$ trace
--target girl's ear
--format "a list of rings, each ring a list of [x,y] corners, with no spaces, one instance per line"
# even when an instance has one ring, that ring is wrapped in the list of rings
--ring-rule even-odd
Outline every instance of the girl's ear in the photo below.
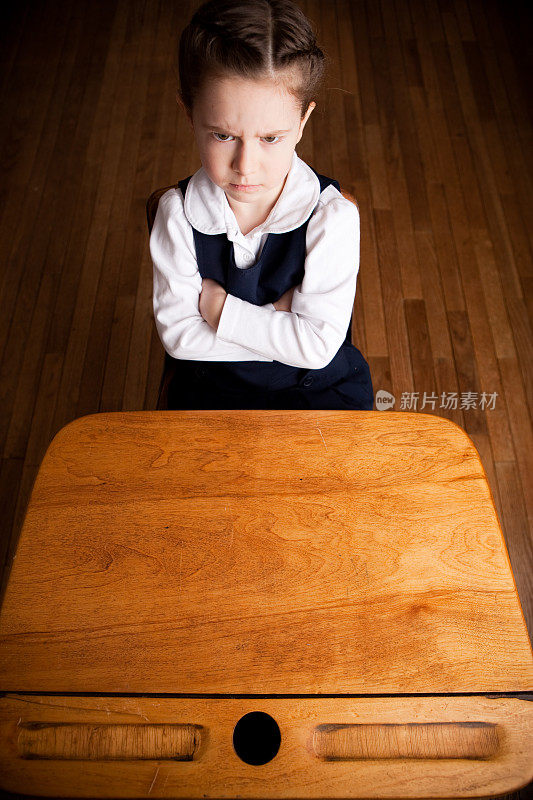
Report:
[[[305,125],[310,115],[316,106],[316,104],[313,100],[309,105],[305,115],[302,119],[300,125],[298,134],[297,143],[299,142],[302,136]]]

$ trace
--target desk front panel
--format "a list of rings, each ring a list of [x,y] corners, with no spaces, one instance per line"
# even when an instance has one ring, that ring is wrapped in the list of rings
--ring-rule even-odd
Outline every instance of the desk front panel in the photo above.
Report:
[[[110,797],[238,798],[338,798],[436,798],[493,796],[518,789],[533,779],[533,702],[511,698],[461,697],[378,698],[278,698],[262,699],[134,697],[77,697],[10,695],[0,700],[0,768],[3,788],[15,792],[55,797]],[[278,751],[267,763],[249,764],[240,757],[233,731],[243,715],[258,711],[274,719],[281,733]]]

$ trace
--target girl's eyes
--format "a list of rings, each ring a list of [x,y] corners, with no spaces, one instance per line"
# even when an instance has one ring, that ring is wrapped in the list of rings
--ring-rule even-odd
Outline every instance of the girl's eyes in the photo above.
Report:
[[[236,137],[229,135],[213,132],[212,134],[216,141],[223,142],[227,142],[232,140]],[[283,138],[279,136],[268,136],[261,138],[268,144],[277,144]]]

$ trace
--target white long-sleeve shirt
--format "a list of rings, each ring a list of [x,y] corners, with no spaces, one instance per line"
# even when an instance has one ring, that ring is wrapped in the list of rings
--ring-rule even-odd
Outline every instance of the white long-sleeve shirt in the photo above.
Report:
[[[153,303],[156,326],[165,350],[176,359],[216,361],[277,361],[300,368],[320,369],[330,362],[344,341],[354,302],[359,261],[359,214],[355,204],[344,198],[332,184],[321,193],[318,178],[308,165],[294,153],[283,191],[266,220],[244,236],[223,190],[212,182],[202,167],[190,179],[184,198],[179,189],[169,189],[160,199],[150,239],[154,284]],[[294,290],[290,312],[277,311],[272,304],[259,306],[227,294],[217,331],[212,329],[199,313],[199,298],[203,283],[196,260],[193,227],[206,234],[225,233],[233,244],[236,266],[245,269],[253,265],[260,254],[269,233],[282,233],[299,227],[307,220],[305,273],[301,285]]]

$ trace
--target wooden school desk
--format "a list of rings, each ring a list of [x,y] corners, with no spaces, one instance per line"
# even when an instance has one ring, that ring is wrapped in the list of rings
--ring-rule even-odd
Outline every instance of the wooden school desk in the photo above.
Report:
[[[493,796],[525,786],[533,777],[533,658],[508,558],[483,469],[471,441],[460,428],[440,417],[415,413],[340,411],[111,412],[79,418],[62,429],[50,445],[35,482],[0,617],[0,786],[22,794],[62,797],[286,798],[420,798]]]

